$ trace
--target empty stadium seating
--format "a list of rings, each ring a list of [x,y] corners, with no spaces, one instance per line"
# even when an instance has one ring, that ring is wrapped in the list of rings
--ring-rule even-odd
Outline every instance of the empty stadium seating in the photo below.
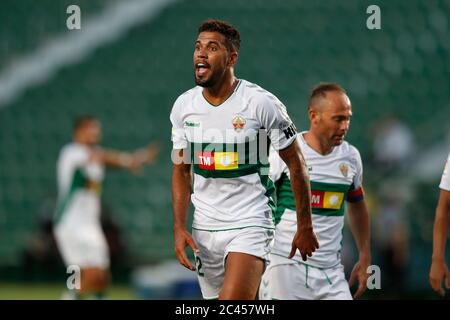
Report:
[[[354,115],[348,140],[359,148],[365,161],[370,159],[372,138],[371,124],[389,112],[394,114],[413,130],[419,150],[447,135],[450,120],[449,59],[449,41],[450,5],[448,1],[434,1],[382,2],[382,30],[367,30],[365,9],[370,3],[366,1],[340,1],[254,0],[250,1],[228,0],[211,1],[191,0],[173,4],[154,19],[133,29],[117,41],[97,50],[84,60],[61,70],[46,83],[29,89],[16,101],[0,110],[0,265],[16,264],[31,231],[35,228],[43,203],[56,198],[55,165],[60,147],[71,139],[71,126],[74,115],[85,113],[97,115],[103,123],[103,146],[131,150],[157,140],[162,142],[162,153],[156,165],[145,169],[142,175],[136,177],[124,172],[109,172],[106,179],[103,199],[121,225],[134,263],[173,257],[170,183],[171,169],[169,112],[176,97],[193,86],[192,52],[198,23],[211,17],[229,20],[240,29],[242,40],[240,57],[236,70],[237,76],[259,84],[275,94],[287,105],[288,111],[299,129],[307,129],[306,107],[309,90],[320,81],[337,81],[347,89],[352,100]],[[62,1],[59,7],[49,5],[50,1],[20,1],[20,6],[9,0],[0,4],[0,72],[19,56],[44,44],[46,39],[65,32],[65,5],[71,1]],[[90,13],[95,14],[107,5],[105,1],[77,1]],[[435,206],[431,195],[428,206]]]

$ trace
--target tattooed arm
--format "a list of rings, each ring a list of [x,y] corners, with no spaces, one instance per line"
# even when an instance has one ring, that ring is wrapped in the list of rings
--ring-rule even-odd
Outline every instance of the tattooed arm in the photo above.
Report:
[[[308,256],[312,256],[312,254],[319,246],[317,239],[313,231],[311,216],[311,195],[309,179],[304,158],[297,141],[294,141],[290,146],[285,149],[279,151],[280,156],[289,168],[291,185],[296,205],[297,219],[297,231],[293,240],[291,252],[289,258],[292,258],[295,254],[296,250],[299,249],[303,259],[305,262]]]

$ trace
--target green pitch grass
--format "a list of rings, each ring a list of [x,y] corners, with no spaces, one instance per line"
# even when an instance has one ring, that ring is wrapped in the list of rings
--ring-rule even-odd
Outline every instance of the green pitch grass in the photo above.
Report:
[[[58,284],[20,284],[0,283],[0,300],[59,300],[64,289],[64,285]],[[107,299],[114,300],[129,300],[138,299],[131,289],[131,288],[125,285],[114,285],[108,290]]]

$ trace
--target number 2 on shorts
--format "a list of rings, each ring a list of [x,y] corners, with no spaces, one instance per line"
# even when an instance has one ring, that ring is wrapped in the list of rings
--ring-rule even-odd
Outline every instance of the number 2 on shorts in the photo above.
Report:
[[[198,276],[204,277],[204,273],[202,271],[202,263],[200,257],[194,254],[195,258],[196,269],[197,271]]]

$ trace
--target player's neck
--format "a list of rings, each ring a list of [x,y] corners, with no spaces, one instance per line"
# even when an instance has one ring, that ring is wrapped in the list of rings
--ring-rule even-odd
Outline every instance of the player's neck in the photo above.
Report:
[[[318,153],[325,156],[332,152],[334,147],[321,138],[320,140],[320,136],[314,133],[310,130],[303,135],[304,139],[309,146],[310,147]]]
[[[216,85],[212,87],[204,88],[203,93],[204,98],[212,105],[217,106],[221,104],[227,100],[231,95],[235,89],[239,81],[233,76],[235,75],[231,72],[225,75],[225,79]]]
[[[85,139],[81,138],[75,138],[74,141],[77,144],[83,145],[90,148],[93,148],[95,145],[88,142]]]
[[[73,140],[75,144],[76,143],[77,144],[86,145],[86,142],[82,135],[75,135]]]

